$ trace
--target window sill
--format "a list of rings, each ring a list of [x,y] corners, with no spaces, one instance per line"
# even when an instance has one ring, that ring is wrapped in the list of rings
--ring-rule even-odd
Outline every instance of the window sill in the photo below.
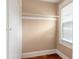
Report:
[[[64,45],[64,46],[69,48],[72,49],[72,42],[71,42],[64,40],[60,40],[60,44]]]
[[[72,44],[72,41],[70,40],[66,40],[68,39],[63,38],[63,41],[65,41],[71,44]]]

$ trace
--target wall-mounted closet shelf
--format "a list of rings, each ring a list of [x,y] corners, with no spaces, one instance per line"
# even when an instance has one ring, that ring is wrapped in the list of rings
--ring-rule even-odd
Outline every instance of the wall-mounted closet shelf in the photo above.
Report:
[[[43,14],[45,15],[40,14],[36,14],[30,13],[22,13],[23,16],[27,16],[36,17],[49,17],[53,18],[54,16],[54,18],[59,17],[61,16],[57,16],[47,15]]]
[[[61,16],[57,16],[45,15],[37,14],[27,13],[23,13],[22,16],[23,19],[30,19],[35,20],[33,19],[37,20],[35,19],[42,20],[57,20],[54,18],[59,18]]]
[[[40,17],[28,16],[22,16],[22,19],[27,19],[38,20],[57,20],[55,19],[59,17],[56,16],[52,17]]]

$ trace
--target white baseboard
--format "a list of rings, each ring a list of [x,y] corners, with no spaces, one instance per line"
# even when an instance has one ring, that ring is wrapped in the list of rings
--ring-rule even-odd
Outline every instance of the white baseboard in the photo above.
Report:
[[[39,56],[47,55],[51,54],[55,54],[55,53],[59,55],[61,57],[63,58],[61,59],[70,59],[68,57],[58,50],[56,49],[52,49],[54,50],[47,50],[37,51],[24,53],[22,54],[22,58],[26,58]]]
[[[55,50],[56,54],[57,54],[63,59],[71,59],[68,57],[64,54],[58,50],[57,49]]]
[[[22,54],[22,58],[26,58],[38,56],[46,55],[50,54],[54,54],[55,53],[55,49],[51,50],[47,50],[37,51],[25,53]]]

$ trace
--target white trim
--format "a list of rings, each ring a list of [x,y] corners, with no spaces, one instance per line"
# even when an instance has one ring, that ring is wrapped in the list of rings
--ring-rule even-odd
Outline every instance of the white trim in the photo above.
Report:
[[[63,40],[72,44],[73,43],[72,40],[69,40],[65,38],[63,38]]]
[[[63,59],[71,59],[68,57],[64,54],[58,50],[56,48],[55,52]]]
[[[30,13],[24,13],[23,11],[22,15],[25,16],[31,16],[42,17],[54,18],[59,18],[61,16],[57,16],[47,15],[36,14]]]
[[[59,43],[66,47],[70,48],[71,50],[72,48],[72,44],[74,44],[67,41],[63,40],[61,33],[63,33],[61,31],[62,29],[61,18],[61,17],[60,15],[59,21],[60,19],[59,24],[60,22],[59,28],[60,26],[59,31]],[[61,8],[62,8],[71,3],[72,3],[72,0],[65,0],[64,2],[59,5],[59,14],[61,15]],[[67,21],[63,21],[62,23],[65,23]]]
[[[65,19],[67,20],[63,20],[62,23],[66,23],[74,21],[71,19]]]
[[[39,56],[47,55],[51,54],[55,54],[55,53],[59,55],[62,59],[69,59],[69,57],[68,57],[64,54],[58,50],[56,49],[52,49],[54,50],[48,50],[36,51],[24,53],[22,54],[22,58],[26,58]]]
[[[53,54],[55,53],[55,49],[51,50],[48,50],[36,51],[31,52],[23,53],[22,58],[26,58],[33,57],[46,55]]]
[[[8,19],[7,21],[8,23],[7,24],[11,31],[8,31],[7,32],[7,36],[8,42],[7,40],[8,45],[7,43],[7,49],[8,47],[7,51],[8,55],[7,53],[7,59],[21,59],[22,51],[22,18],[21,14],[22,16],[21,11],[22,13],[21,9],[22,11],[21,4],[22,6],[21,2],[22,4],[22,0],[8,0],[7,2],[8,6],[7,4],[8,10],[7,9],[8,17],[7,15]],[[5,14],[4,17],[5,19]],[[11,30],[11,29],[12,29],[13,30]],[[17,33],[16,34],[16,32],[17,32]],[[10,35],[9,36],[9,34],[10,34]],[[4,48],[4,47],[3,46],[3,48]],[[5,57],[5,56],[4,55],[4,57]],[[3,58],[2,57],[2,59],[3,59]]]
[[[29,20],[27,19],[32,20],[56,20],[56,18],[44,17],[35,17],[31,16],[33,17],[29,16],[22,16],[23,21],[24,20]]]
[[[66,41],[61,39],[61,40],[58,42],[64,46],[69,48],[72,49],[72,43]]]

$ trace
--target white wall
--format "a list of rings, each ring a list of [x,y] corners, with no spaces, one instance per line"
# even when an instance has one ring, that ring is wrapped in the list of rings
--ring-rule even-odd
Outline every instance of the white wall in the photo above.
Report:
[[[21,27],[22,25],[21,22],[22,24],[21,19],[21,7],[20,3],[21,5],[21,0],[8,0],[8,12],[9,16],[8,20],[9,18],[8,24],[9,22],[9,42],[8,46],[9,44],[8,49],[9,49],[8,52],[9,52],[8,59],[21,59],[21,54],[22,53],[21,50],[22,52],[21,47],[22,49],[21,44],[22,40],[21,42],[22,38],[22,34],[21,36],[22,32],[21,34],[22,30],[22,28]]]
[[[7,48],[6,50],[7,45],[5,44],[7,44],[6,40],[7,42],[6,37],[6,0],[0,0],[0,59],[6,59],[7,55],[6,52]]]

